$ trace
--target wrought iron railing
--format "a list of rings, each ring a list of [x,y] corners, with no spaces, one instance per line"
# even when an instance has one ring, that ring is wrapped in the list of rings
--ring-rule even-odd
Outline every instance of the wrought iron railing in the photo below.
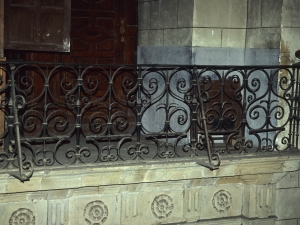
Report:
[[[32,175],[34,170],[44,170],[50,168],[109,165],[121,163],[132,164],[136,162],[157,160],[190,159],[213,170],[220,166],[220,155],[224,154],[286,151],[298,150],[299,137],[300,101],[299,66],[210,66],[197,66],[127,65],[123,66],[109,65],[79,65],[69,64],[57,65],[48,63],[20,63],[6,62],[1,65],[1,105],[0,120],[3,120],[1,128],[2,151],[0,151],[0,167],[2,173],[9,173],[22,181],[28,180]]]

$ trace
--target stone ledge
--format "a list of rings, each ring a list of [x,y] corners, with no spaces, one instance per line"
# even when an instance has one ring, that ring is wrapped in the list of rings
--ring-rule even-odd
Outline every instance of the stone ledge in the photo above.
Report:
[[[63,169],[56,169],[41,171],[36,171],[30,181],[23,183],[7,174],[0,174],[1,183],[0,188],[1,193],[10,193],[47,190],[65,189],[87,187],[94,187],[106,185],[121,185],[141,183],[147,183],[173,181],[184,180],[200,179],[205,183],[213,183],[217,184],[228,183],[263,184],[275,183],[287,174],[285,173],[299,170],[300,156],[299,152],[298,153],[285,154],[266,156],[227,156],[222,159],[222,163],[219,169],[214,171],[199,165],[194,161],[188,160],[172,161],[167,164],[159,162],[150,162],[134,165],[130,165],[99,167],[87,167]]]

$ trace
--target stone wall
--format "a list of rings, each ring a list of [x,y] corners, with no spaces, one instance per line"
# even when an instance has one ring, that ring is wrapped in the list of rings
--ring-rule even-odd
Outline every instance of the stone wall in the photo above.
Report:
[[[16,179],[7,175],[0,175],[0,208],[1,212],[0,224],[21,224],[25,222],[41,225],[45,224],[52,225],[71,224],[69,225],[98,224],[112,225],[121,224],[146,224],[191,224],[212,225],[216,224],[245,225],[300,225],[300,216],[299,205],[300,199],[299,170],[300,154],[286,155],[281,156],[255,157],[222,158],[222,165],[219,170],[212,171],[199,165],[194,161],[174,161],[167,164],[160,163],[125,166],[89,168],[85,167],[69,170],[56,170],[36,172],[29,182],[21,183]]]
[[[280,64],[283,65],[287,65],[295,63],[299,62],[298,61],[294,54],[296,50],[300,49],[300,22],[299,24],[300,18],[300,13],[299,15],[300,7],[300,1],[298,0],[283,0],[282,16],[281,31],[281,36],[280,59]]]
[[[282,10],[285,10],[282,0],[277,1],[265,0],[213,0],[209,1],[201,0],[139,0],[139,26],[138,49],[138,63],[192,64],[211,65],[256,65],[260,64],[269,65],[278,65],[279,59],[281,32],[281,21]],[[298,0],[293,0],[295,5]]]

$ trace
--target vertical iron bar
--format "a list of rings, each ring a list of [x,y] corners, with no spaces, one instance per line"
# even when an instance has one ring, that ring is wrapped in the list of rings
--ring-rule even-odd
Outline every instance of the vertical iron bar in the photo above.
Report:
[[[20,135],[20,123],[18,119],[18,102],[16,101],[15,84],[14,75],[15,77],[15,69],[16,69],[15,65],[11,64],[10,66],[11,72],[11,89],[12,109],[12,114],[14,122],[15,143],[16,148],[18,157],[19,170],[19,174],[10,174],[13,176],[17,178],[21,181],[24,182],[24,181],[28,181],[31,176],[32,176],[33,170],[30,171],[32,172],[28,175],[25,174],[23,168],[24,164],[22,162],[22,153]],[[30,164],[30,167],[32,167],[32,164]],[[22,104],[26,104],[24,103],[19,103]]]
[[[14,127],[13,104],[13,100],[12,95],[10,94],[8,102],[8,109],[9,113],[8,118],[7,124],[8,122],[8,139],[10,143],[8,143],[8,151],[10,155],[9,161],[8,168],[11,169],[15,166],[13,166],[13,162],[15,159],[13,158],[15,153],[15,148],[11,147],[15,144],[13,143],[14,137]],[[13,79],[12,72],[10,72],[8,78],[7,82],[8,86],[8,90],[11,94],[12,93],[12,83]],[[7,70],[8,72],[8,67]]]
[[[300,102],[300,89],[299,84],[300,86],[299,77],[299,68],[295,69],[294,67],[293,69],[293,74],[294,78],[296,75],[296,84],[295,84],[292,86],[296,85],[296,90],[294,102],[295,102],[295,119],[294,119],[296,126],[295,128],[296,132],[296,140],[294,140],[293,145],[294,148],[298,149],[299,135],[299,126],[300,110],[300,106],[299,108]],[[294,79],[295,81],[295,78]]]
[[[191,128],[190,132],[191,140],[191,152],[190,157],[192,157],[196,155],[196,145],[198,137],[197,136],[197,129],[196,131],[197,125],[197,98],[196,94],[197,86],[197,78],[196,80],[197,72],[197,68],[195,67],[193,68],[192,81],[192,86],[193,84],[192,91],[192,95],[191,110],[192,114],[191,119]]]
[[[207,146],[207,150],[209,159],[210,169],[216,169],[220,165],[220,161],[219,157],[216,153],[212,152],[212,147],[211,149],[210,141],[207,128],[206,119],[204,112],[204,106],[203,101],[201,95],[201,90],[198,75],[197,73],[196,78],[197,84],[197,88],[198,100],[200,104],[201,116],[200,120],[203,125],[204,130],[204,134]],[[217,164],[213,164],[213,161],[211,160],[217,160]]]
[[[76,158],[76,163],[78,163],[78,159],[80,158],[80,144],[81,126],[81,96],[82,80],[81,67],[79,66],[77,77],[78,87],[78,94],[76,102],[76,114],[77,112],[76,119],[76,154],[77,160]]]
[[[246,127],[249,127],[247,123],[247,117],[246,119],[247,111],[247,99],[246,94],[247,96],[248,78],[248,71],[246,70],[244,70],[243,79],[243,91],[242,108],[242,118],[241,129],[242,143],[242,147],[240,151],[240,153],[247,153],[247,150],[245,145],[246,141],[246,136],[245,138],[246,131]]]
[[[137,113],[137,122],[136,126],[137,138],[137,143],[138,147],[140,145],[141,131],[141,112],[142,104],[141,95],[142,81],[141,68],[139,65],[138,69],[137,86],[138,84],[137,95],[137,103],[136,107]]]

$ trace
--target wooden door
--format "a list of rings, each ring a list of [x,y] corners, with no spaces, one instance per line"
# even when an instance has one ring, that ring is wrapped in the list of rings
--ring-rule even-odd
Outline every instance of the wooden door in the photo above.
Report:
[[[48,62],[65,62],[111,64],[132,64],[136,63],[137,31],[137,0],[71,0],[71,18],[70,41],[70,53],[63,53],[59,48],[52,48],[53,52],[34,51],[37,50],[42,50],[42,48],[37,48],[38,45],[42,45],[41,41],[34,44],[35,48],[32,52],[27,46],[22,49],[22,44],[19,40],[23,40],[23,44],[29,42],[23,38],[32,36],[32,29],[22,29],[22,33],[15,31],[14,23],[18,24],[22,20],[18,16],[13,22],[10,16],[5,21],[6,29],[6,33],[13,32],[14,36],[21,36],[18,39],[18,48],[7,44],[6,57],[10,60],[16,60]],[[5,12],[9,13],[13,7],[6,3]],[[45,2],[41,0],[36,0],[32,1],[23,1],[25,2],[34,3],[39,6],[38,2]],[[21,54],[13,50],[26,50]],[[18,5],[20,1],[15,0],[11,2],[13,6],[17,1]],[[27,13],[29,7],[23,7]],[[38,7],[33,7],[38,14]],[[31,17],[34,17],[34,12],[31,12]],[[61,22],[56,19],[55,23]],[[19,7],[16,9],[20,10],[23,9]],[[10,32],[8,28],[13,29]]]
[[[6,50],[5,54],[8,60],[20,60],[36,62],[46,62],[90,64],[136,64],[137,32],[137,0],[71,0],[71,7],[70,47],[70,53],[58,52],[34,51],[25,49],[24,51],[17,51],[13,49]],[[55,98],[65,98],[64,94],[61,90],[61,81],[68,76],[66,73],[61,73],[49,82],[55,93]],[[32,73],[33,81],[33,89],[30,93],[30,98],[33,99],[41,93],[43,89],[43,79],[36,73]],[[105,91],[109,82],[105,81],[98,88],[96,95],[101,96]],[[116,90],[121,92],[122,78],[116,82],[117,86]],[[43,2],[42,0],[35,0],[34,2],[38,1]],[[91,113],[97,109],[92,109]]]
[[[67,57],[66,61],[81,63],[104,64],[112,64],[135,63],[136,59],[135,58],[137,41],[137,4],[136,0],[77,0],[72,1],[71,22],[71,51],[69,57]]]

